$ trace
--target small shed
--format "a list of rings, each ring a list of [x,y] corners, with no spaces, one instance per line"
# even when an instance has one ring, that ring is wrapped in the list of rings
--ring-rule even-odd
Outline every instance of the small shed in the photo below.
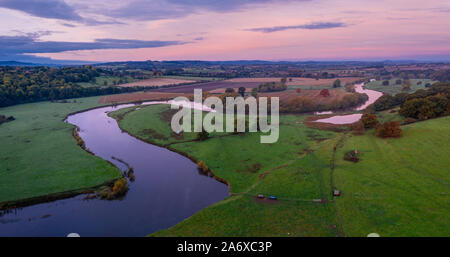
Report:
[[[258,194],[257,197],[259,199],[264,199],[265,198],[263,194]]]

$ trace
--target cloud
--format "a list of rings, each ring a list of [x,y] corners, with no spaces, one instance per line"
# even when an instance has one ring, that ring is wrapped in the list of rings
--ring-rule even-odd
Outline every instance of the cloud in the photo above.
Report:
[[[77,14],[75,10],[63,1],[59,0],[0,0],[0,7],[19,11],[24,12],[37,17],[57,19],[72,21],[81,21],[84,19],[79,15]]]
[[[301,29],[314,30],[325,29],[338,28],[345,27],[348,25],[347,24],[340,22],[315,22],[317,23],[312,23],[300,25],[288,26],[284,26],[264,27],[256,28],[244,29],[247,31],[270,33],[287,30],[296,29]]]
[[[312,1],[310,0],[225,0],[147,0],[135,0],[120,8],[115,9],[106,14],[106,15],[117,18],[123,18],[137,20],[155,20],[177,18],[202,11],[228,12],[235,11],[239,11],[260,5],[293,2],[301,2]]]
[[[91,26],[109,24],[123,24],[119,22],[114,20],[106,21],[101,21],[94,19],[90,18],[86,18],[79,15],[77,10],[73,7],[69,5],[63,0],[0,0],[0,8],[4,8],[18,11],[23,12],[36,17],[61,20],[80,23]],[[66,23],[62,25],[70,27],[76,27],[72,24]]]
[[[186,44],[186,42],[178,41],[151,41],[133,40],[111,39],[97,39],[93,42],[74,42],[52,41],[38,41],[37,36],[32,33],[31,34],[15,36],[0,36],[0,55],[12,55],[38,53],[56,53],[68,51],[85,50],[112,49],[125,49],[148,48],[162,47],[176,45]]]

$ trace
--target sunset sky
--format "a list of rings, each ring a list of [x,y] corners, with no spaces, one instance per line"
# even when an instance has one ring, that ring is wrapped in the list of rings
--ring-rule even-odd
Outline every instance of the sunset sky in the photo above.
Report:
[[[129,0],[0,0],[0,60],[12,60],[42,62],[52,59],[102,62],[107,61],[154,60],[336,60],[378,60],[393,59],[450,60],[450,1],[430,0],[284,0]]]

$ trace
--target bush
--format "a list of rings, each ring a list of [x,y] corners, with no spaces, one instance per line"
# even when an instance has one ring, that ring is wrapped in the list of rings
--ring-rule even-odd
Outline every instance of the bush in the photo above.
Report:
[[[341,81],[338,79],[336,79],[333,84],[333,88],[336,88],[341,87]]]
[[[379,123],[377,117],[377,115],[368,113],[364,113],[361,119],[361,121],[365,129],[374,128]]]
[[[122,179],[118,179],[114,184],[112,190],[113,195],[116,197],[123,195],[128,189],[128,184],[126,179],[124,178],[120,178]]]
[[[199,170],[204,171],[202,172],[206,172],[210,170],[209,169],[206,165],[205,162],[201,161],[200,160],[197,164]]]
[[[328,89],[324,89],[320,91],[319,95],[323,97],[327,97],[330,96],[329,90]]]
[[[386,138],[391,137],[395,138],[396,137],[400,137],[402,134],[402,130],[399,122],[395,121],[391,122],[388,122],[381,125],[378,125],[376,131],[376,135],[379,137]]]

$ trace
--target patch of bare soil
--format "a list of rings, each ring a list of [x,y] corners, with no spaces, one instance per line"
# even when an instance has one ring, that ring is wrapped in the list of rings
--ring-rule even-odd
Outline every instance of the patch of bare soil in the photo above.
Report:
[[[137,92],[135,93],[130,93],[111,95],[104,96],[100,98],[99,103],[106,104],[113,104],[122,103],[135,102],[163,100],[171,100],[179,96],[189,97],[193,96],[191,94],[179,93],[173,93],[151,92]]]

